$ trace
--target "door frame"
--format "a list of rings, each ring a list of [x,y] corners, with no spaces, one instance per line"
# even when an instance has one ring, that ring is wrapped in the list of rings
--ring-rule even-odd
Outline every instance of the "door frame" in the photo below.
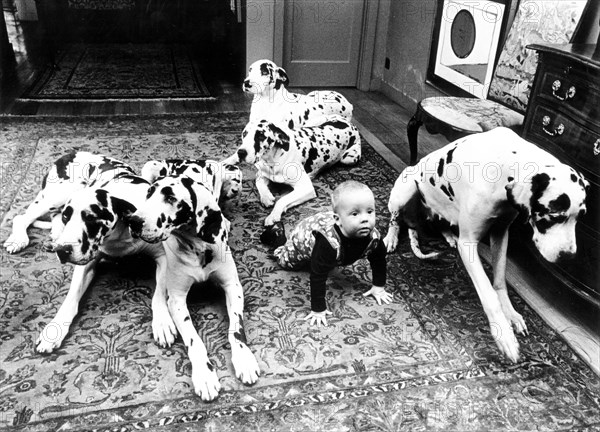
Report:
[[[246,36],[247,45],[246,56],[246,63],[247,67],[254,61],[260,58],[270,58],[278,65],[283,65],[284,33],[284,15],[286,3],[292,0],[255,0],[248,2],[248,7],[259,8],[249,11],[247,15]],[[374,55],[378,13],[380,0],[364,0],[362,31],[356,88],[365,91],[370,90]],[[260,17],[260,24],[256,18],[251,21],[251,17]],[[250,58],[251,54],[255,58]]]

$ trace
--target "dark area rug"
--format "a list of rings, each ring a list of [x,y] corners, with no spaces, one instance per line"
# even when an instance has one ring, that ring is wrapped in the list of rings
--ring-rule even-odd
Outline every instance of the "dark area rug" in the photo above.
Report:
[[[247,388],[235,378],[230,360],[224,299],[219,289],[203,286],[188,298],[192,318],[218,371],[223,390],[216,402],[204,404],[192,391],[188,357],[180,339],[170,348],[160,348],[152,341],[150,304],[153,285],[153,265],[142,258],[103,262],[61,349],[44,357],[34,352],[34,343],[42,327],[51,320],[66,294],[73,267],[59,264],[55,256],[40,248],[48,232],[31,228],[32,244],[18,255],[2,254],[0,289],[0,428],[42,431],[71,430],[251,431],[558,430],[592,430],[600,425],[600,380],[554,331],[517,296],[510,292],[513,303],[526,319],[531,335],[519,338],[523,359],[516,365],[503,361],[493,341],[481,305],[457,254],[433,238],[431,246],[445,250],[439,261],[423,262],[413,257],[406,238],[402,239],[398,252],[388,255],[388,289],[395,294],[393,304],[381,306],[361,295],[370,287],[370,270],[367,260],[335,271],[330,278],[327,301],[333,314],[327,327],[311,327],[303,319],[310,309],[308,272],[281,271],[268,257],[269,251],[258,240],[267,211],[258,201],[252,168],[246,166],[242,196],[224,210],[232,222],[231,246],[245,293],[247,337],[263,372],[257,384]],[[139,169],[147,159],[168,157],[221,158],[237,147],[247,114],[225,114],[119,119],[62,120],[2,119],[2,209],[1,242],[8,236],[13,215],[22,211],[37,192],[48,162],[73,148],[97,151],[123,159]],[[385,206],[397,173],[363,140],[364,159],[356,168],[334,167],[314,181],[318,197],[283,216],[287,229],[303,217],[329,206],[328,193],[340,182],[353,177],[371,186],[377,199],[379,229],[385,233],[389,216]]]
[[[21,99],[119,99],[142,98],[199,98],[211,96],[186,46],[162,44],[72,44],[57,54],[57,68],[48,68],[42,72],[32,87],[25,92]]]

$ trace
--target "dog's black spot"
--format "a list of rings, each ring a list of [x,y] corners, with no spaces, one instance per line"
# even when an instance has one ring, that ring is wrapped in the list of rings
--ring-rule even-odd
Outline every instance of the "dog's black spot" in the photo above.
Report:
[[[153,195],[156,190],[156,188],[155,186],[151,186],[148,190],[146,197],[146,199],[148,199]]]
[[[203,225],[199,231],[198,236],[204,241],[208,243],[215,243],[215,240],[221,228],[222,221],[223,219],[222,214],[220,211],[207,208],[206,211],[206,216],[204,220]]]
[[[306,109],[304,115],[304,120],[307,120],[308,119],[310,114],[310,110]]]
[[[157,228],[161,228],[162,226],[163,220],[162,222],[161,217],[158,217],[157,220],[156,224]]]
[[[548,213],[548,209],[542,204],[539,201],[550,182],[550,177],[545,173],[541,173],[533,176],[531,180],[531,190],[532,194],[530,200],[530,206],[532,213],[543,215]]]
[[[439,177],[442,177],[443,173],[444,163],[444,159],[442,158],[441,157],[438,164],[437,173]]]
[[[248,131],[244,129],[242,133],[242,138],[244,138],[248,135]]]
[[[564,193],[560,195],[554,200],[551,200],[549,203],[550,210],[553,212],[562,212],[566,211],[570,208],[571,202],[570,197],[566,194]]]
[[[207,249],[204,254],[204,266],[206,266],[211,263],[214,257],[213,254],[212,250],[208,249]]]
[[[43,176],[42,183],[42,189],[45,189],[47,182],[48,173],[47,173]]]
[[[186,322],[191,320],[191,318],[189,315],[185,317],[183,321]]]
[[[572,173],[570,177],[573,182],[577,182],[578,181],[578,177],[576,175]]]
[[[107,207],[108,205],[108,193],[106,190],[100,189],[96,191],[96,198],[98,202],[103,207]]]
[[[510,175],[507,179],[508,182],[512,182],[514,179],[515,178],[511,176]]]
[[[453,196],[454,198],[455,194],[454,191],[451,185],[449,183],[448,186],[448,190],[452,198]]]
[[[72,152],[65,155],[58,159],[55,163],[57,174],[60,179],[67,180],[70,178],[68,174],[68,167],[74,160],[76,156],[77,152]]]
[[[193,217],[193,211],[189,204],[184,201],[180,201],[177,206],[177,209],[175,214],[175,218],[170,221],[175,226],[180,226],[185,224],[191,221]]]
[[[308,152],[308,156],[304,164],[304,169],[306,173],[310,173],[313,171],[314,167],[313,165],[319,156],[317,148],[313,147],[311,147]]]
[[[245,333],[242,317],[238,316],[238,331],[234,332],[234,338],[239,341],[245,344],[247,343],[247,339]]]
[[[266,140],[266,136],[262,130],[261,129],[257,129],[255,133],[254,140],[254,150],[255,154],[259,153],[261,149],[261,144]]]
[[[90,248],[90,244],[88,236],[86,232],[83,232],[82,234],[81,253],[85,255],[89,249]]]
[[[453,199],[451,194],[446,186],[446,185],[441,184],[440,188],[444,193],[450,200],[451,201],[453,201]]]
[[[274,135],[275,135],[277,139],[274,144],[285,151],[289,151],[290,145],[290,139],[287,133],[286,133],[280,128],[273,124],[269,124],[269,128]]]
[[[214,369],[214,367],[210,360],[208,361],[207,362],[207,367],[211,373]]]
[[[134,213],[137,209],[133,204],[126,200],[119,198],[115,197],[111,197],[111,202],[113,210],[119,217],[124,218],[129,216]]]
[[[96,170],[96,166],[94,165],[89,165],[88,168],[87,178],[90,180],[93,174]]]
[[[73,208],[70,206],[66,206],[62,213],[62,222],[65,226],[68,223],[71,218],[73,213]]]
[[[450,150],[448,152],[446,158],[446,164],[450,164],[451,163],[453,158],[453,154],[457,147],[457,145]]]
[[[344,129],[348,127],[348,124],[342,121],[338,121],[329,121],[322,124],[321,127],[331,126],[332,127],[338,129]]]
[[[435,186],[435,181],[433,177],[431,177],[430,176],[429,181],[431,184],[431,185]]]

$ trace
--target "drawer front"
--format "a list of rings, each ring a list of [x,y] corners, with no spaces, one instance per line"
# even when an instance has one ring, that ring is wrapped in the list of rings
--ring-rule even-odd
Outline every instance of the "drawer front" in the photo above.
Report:
[[[600,127],[600,89],[591,85],[576,74],[572,72],[566,73],[551,68],[543,72],[538,93],[541,97],[561,111],[568,110],[574,117],[583,121],[588,121],[593,124]]]
[[[600,134],[580,126],[568,117],[552,108],[542,105],[536,105],[532,119],[525,134],[525,138],[539,145],[561,160],[579,170],[588,178],[593,179],[596,183],[600,182],[599,176],[600,172]]]

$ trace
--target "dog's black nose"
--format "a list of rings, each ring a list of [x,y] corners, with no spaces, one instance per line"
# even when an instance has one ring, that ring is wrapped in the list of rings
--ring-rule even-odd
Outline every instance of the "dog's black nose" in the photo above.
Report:
[[[243,88],[246,89],[250,88],[251,86],[250,82],[247,78],[246,80],[244,80],[243,84]]]
[[[141,218],[137,216],[132,216],[128,218],[127,219],[127,224],[129,225],[132,236],[133,236],[137,238],[141,232],[144,224],[144,220]]]
[[[73,250],[72,246],[69,244],[64,244],[66,245],[61,245],[54,247],[54,251],[57,255],[61,263],[65,264],[68,260],[70,255],[72,254]]]
[[[240,162],[244,161],[247,156],[247,151],[243,149],[239,149],[237,152],[238,157],[240,161]]]
[[[576,255],[574,252],[568,251],[561,251],[558,255],[557,261],[555,262],[559,264],[563,263],[563,264],[568,262],[574,259]]]

